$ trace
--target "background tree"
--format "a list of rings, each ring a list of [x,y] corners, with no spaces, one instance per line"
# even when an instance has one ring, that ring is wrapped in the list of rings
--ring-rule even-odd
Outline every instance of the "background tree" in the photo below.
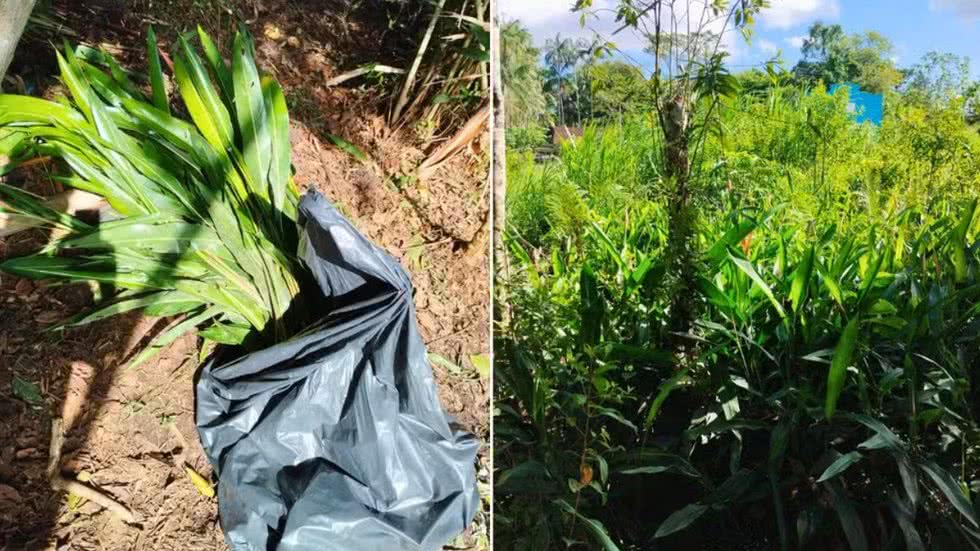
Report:
[[[864,90],[879,93],[894,89],[902,80],[902,73],[897,69],[893,60],[894,54],[894,47],[888,39],[879,33],[872,31],[861,34],[848,35],[840,25],[828,25],[818,22],[812,25],[801,49],[803,57],[794,69],[794,73],[804,82],[812,84],[822,82],[826,85],[847,82],[856,82]]]
[[[930,51],[923,56],[920,61],[907,70],[902,85],[903,90],[913,99],[917,99],[929,102],[945,102],[953,98],[964,96],[971,89],[970,74],[970,61],[968,57],[934,51]]]
[[[608,61],[591,66],[589,72],[592,113],[594,118],[615,118],[630,113],[641,112],[649,108],[653,103],[652,87],[639,69],[631,64],[620,61]]]
[[[613,47],[611,43],[603,40],[599,35],[595,34],[591,39],[581,38],[575,42],[578,49],[578,56],[577,63],[581,64],[576,71],[575,81],[579,95],[584,99],[578,104],[579,116],[579,124],[581,124],[581,113],[588,113],[589,119],[594,116],[592,77],[592,68],[609,53]]]
[[[527,28],[518,21],[510,21],[501,27],[501,77],[506,105],[506,122],[509,127],[524,126],[540,121],[547,111],[548,103],[544,90],[544,81],[540,67],[541,51],[533,45],[533,38]]]
[[[572,90],[573,69],[579,58],[579,52],[573,40],[557,33],[554,38],[546,40],[544,60],[548,67],[546,83],[547,88],[556,100],[558,120],[560,124],[566,125],[566,102]]]
[[[693,229],[696,222],[696,213],[693,208],[696,191],[692,181],[692,157],[696,158],[718,115],[718,106],[722,97],[733,95],[738,81],[729,74],[723,63],[727,55],[722,46],[725,33],[739,29],[748,38],[756,14],[769,3],[765,0],[713,0],[707,1],[647,0],[619,0],[615,8],[621,31],[627,29],[640,34],[650,46],[648,50],[654,58],[652,81],[654,106],[663,140],[664,177],[670,198],[668,233],[670,254],[667,271],[671,298],[671,329],[676,333],[687,333],[694,316],[694,307],[689,299],[695,285],[697,266]],[[592,5],[592,0],[579,0],[575,9],[588,10]]]

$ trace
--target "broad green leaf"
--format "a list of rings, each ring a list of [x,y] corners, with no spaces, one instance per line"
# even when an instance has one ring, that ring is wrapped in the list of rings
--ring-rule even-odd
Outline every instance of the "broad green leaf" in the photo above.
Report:
[[[587,346],[596,346],[601,340],[602,326],[605,309],[605,302],[599,288],[598,280],[590,265],[586,264],[582,268],[580,274],[580,325],[579,344],[583,349]]]
[[[530,479],[547,479],[551,478],[545,466],[537,460],[529,460],[505,470],[498,476],[494,478],[494,485],[499,488],[504,486],[510,481],[517,483]]]
[[[32,405],[39,405],[44,401],[39,387],[35,384],[19,376],[15,375],[11,382],[11,391],[15,397]]]
[[[860,461],[863,457],[859,452],[853,451],[838,457],[832,464],[827,467],[817,481],[818,482],[823,482],[831,479],[842,473],[852,465]]]
[[[661,383],[658,392],[651,405],[644,422],[644,430],[648,430],[655,421],[661,407],[669,396],[681,383],[687,377],[690,367],[688,366],[678,371],[669,379]]]
[[[905,540],[906,551],[926,551],[925,546],[916,528],[912,514],[901,501],[896,492],[890,490],[889,495],[890,501],[889,505],[893,515],[897,522]]]
[[[22,217],[42,222],[44,224],[78,232],[88,231],[91,227],[75,217],[47,207],[42,198],[12,186],[0,182],[0,201],[4,202],[0,206],[0,213],[13,213]]]
[[[371,159],[362,150],[347,140],[333,134],[328,133],[326,136],[336,147],[350,155],[360,162],[367,163]]]
[[[844,299],[843,294],[836,280],[828,274],[825,270],[818,268],[818,272],[831,297],[836,301],[839,306],[844,307]]]
[[[105,249],[114,250],[127,248],[147,250],[159,253],[178,253],[190,248],[204,250],[214,250],[223,247],[223,243],[212,230],[203,225],[188,223],[182,220],[160,215],[146,215],[127,218],[102,224],[87,234],[61,241],[60,246],[64,249]]]
[[[682,530],[686,528],[703,515],[709,508],[709,506],[697,503],[693,503],[686,506],[681,509],[674,512],[661,524],[655,534],[654,538],[661,538]]]
[[[491,373],[491,363],[489,354],[476,354],[474,355],[470,355],[470,361],[478,373],[481,378],[489,380]]]
[[[932,461],[924,461],[919,463],[919,467],[924,471],[946,497],[949,502],[974,526],[980,527],[971,503],[967,497],[961,489],[960,484],[944,469]]]
[[[78,258],[59,257],[44,255],[33,255],[29,256],[10,258],[0,263],[0,270],[23,277],[34,279],[61,279],[73,281],[84,281],[88,280],[111,284],[128,289],[150,289],[155,286],[150,283],[149,274],[143,273],[132,273],[115,270],[113,266],[101,260]]]
[[[721,262],[727,254],[729,248],[735,246],[745,238],[750,233],[756,229],[758,224],[755,220],[743,219],[735,225],[730,227],[722,237],[711,246],[705,256],[716,264]]]
[[[657,474],[667,472],[679,474],[696,479],[703,479],[701,473],[683,457],[669,452],[652,449],[637,449],[620,454],[612,455],[608,457],[610,463],[616,472],[629,475],[640,474]]]
[[[828,373],[825,406],[825,415],[828,420],[834,416],[840,396],[846,381],[846,371],[851,364],[858,339],[859,317],[855,316],[847,324],[835,349],[834,355]]]
[[[729,257],[735,265],[749,277],[760,289],[769,300],[781,317],[786,317],[784,309],[774,295],[770,287],[757,272],[751,262],[729,253]]]
[[[953,252],[954,275],[956,283],[963,283],[967,280],[968,272],[967,234],[971,225],[977,209],[977,199],[973,199],[968,205],[956,226],[952,230],[950,239]]]
[[[232,345],[237,345],[242,343],[252,330],[251,326],[226,323],[218,323],[214,324],[207,328],[199,331],[198,335],[203,338],[223,344]]]

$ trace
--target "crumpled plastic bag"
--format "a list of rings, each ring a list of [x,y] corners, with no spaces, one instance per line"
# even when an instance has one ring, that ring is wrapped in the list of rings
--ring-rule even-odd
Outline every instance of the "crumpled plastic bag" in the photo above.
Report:
[[[204,450],[218,476],[219,511],[227,542],[235,550],[439,550],[468,525],[479,507],[474,462],[479,443],[475,437],[454,426],[440,406],[425,348],[417,329],[410,279],[397,261],[367,240],[321,195],[309,192],[300,202],[301,256],[331,307],[319,323],[293,339],[221,365],[220,358],[204,366],[197,384],[197,424]]]

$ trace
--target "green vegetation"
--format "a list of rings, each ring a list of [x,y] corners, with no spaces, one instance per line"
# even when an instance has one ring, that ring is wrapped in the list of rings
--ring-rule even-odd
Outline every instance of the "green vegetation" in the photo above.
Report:
[[[887,109],[883,126],[857,125],[848,114],[846,88],[830,96],[818,80],[773,65],[731,76],[707,54],[690,71],[632,82],[652,99],[613,115],[587,107],[585,136],[562,146],[558,161],[542,163],[514,147],[508,157],[508,264],[497,280],[508,301],[499,305],[495,347],[495,540],[501,547],[519,549],[731,549],[753,544],[753,549],[980,549],[980,239],[980,134],[971,126],[966,83],[908,73],[887,81]],[[663,94],[693,72],[690,118],[683,149],[690,163],[683,197],[663,115],[671,105]],[[679,227],[678,197],[691,201]],[[511,127],[509,139],[528,130]]]
[[[257,72],[251,38],[244,29],[235,36],[230,64],[222,59],[214,42],[201,30],[197,35],[204,58],[183,36],[173,56],[174,82],[191,121],[185,121],[171,106],[153,32],[148,33],[149,84],[144,91],[107,53],[80,46],[57,54],[62,80],[72,97],[53,102],[26,96],[0,95],[0,153],[10,158],[0,175],[39,155],[58,159],[56,181],[103,197],[122,218],[97,224],[47,208],[41,199],[10,185],[0,185],[3,212],[38,221],[52,231],[52,240],[38,253],[4,261],[0,270],[26,277],[66,281],[93,281],[112,287],[114,295],[94,311],[67,322],[81,324],[139,308],[156,317],[184,314],[133,361],[137,364],[185,332],[201,325],[203,338],[238,345],[250,334],[278,340],[286,335],[284,316],[299,288],[296,215],[298,192],[292,180],[286,104],[277,81]]]

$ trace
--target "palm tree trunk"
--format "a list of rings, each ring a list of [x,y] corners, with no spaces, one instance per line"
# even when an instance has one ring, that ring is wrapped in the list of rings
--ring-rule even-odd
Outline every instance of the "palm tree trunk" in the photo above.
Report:
[[[677,333],[687,333],[693,321],[694,313],[690,299],[694,292],[695,258],[693,247],[693,224],[691,208],[689,146],[688,139],[689,113],[683,96],[677,95],[670,99],[660,113],[661,123],[665,135],[666,173],[673,181],[675,186],[669,210],[669,236],[668,241],[669,261],[668,272],[676,278],[671,290],[670,330]]]

